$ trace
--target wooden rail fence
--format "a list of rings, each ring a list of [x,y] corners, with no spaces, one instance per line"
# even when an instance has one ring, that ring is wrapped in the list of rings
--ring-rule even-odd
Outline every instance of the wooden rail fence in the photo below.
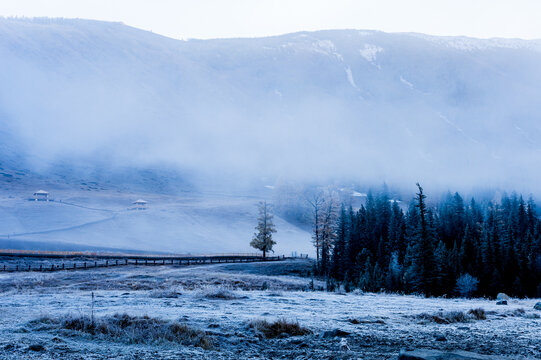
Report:
[[[124,266],[132,265],[139,266],[178,265],[198,265],[220,263],[237,263],[250,262],[277,261],[284,260],[286,256],[275,256],[263,258],[260,254],[228,254],[194,255],[150,254],[99,253],[85,252],[55,252],[39,251],[17,250],[0,250],[0,261],[10,258],[30,258],[53,259],[57,260],[50,264],[30,264],[26,265],[16,264],[0,264],[0,272],[7,272],[33,271],[42,272],[46,272],[68,270],[80,270]]]

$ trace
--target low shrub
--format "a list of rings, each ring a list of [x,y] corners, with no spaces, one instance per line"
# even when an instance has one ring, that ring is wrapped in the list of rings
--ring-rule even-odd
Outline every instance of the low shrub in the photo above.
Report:
[[[352,292],[351,290],[351,294],[359,296],[362,295],[364,295],[364,293],[361,289],[355,288]]]

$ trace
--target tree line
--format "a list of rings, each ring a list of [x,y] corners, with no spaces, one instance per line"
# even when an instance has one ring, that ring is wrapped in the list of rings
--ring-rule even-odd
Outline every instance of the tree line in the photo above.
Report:
[[[526,200],[516,194],[503,196],[500,202],[477,203],[473,198],[466,203],[459,193],[449,194],[440,202],[428,202],[422,187],[417,183],[417,193],[406,208],[390,198],[386,190],[375,195],[368,193],[366,203],[357,210],[340,204],[330,191],[318,193],[308,200],[313,213],[313,240],[316,251],[316,272],[328,279],[328,287],[343,286],[346,291],[357,288],[367,291],[386,291],[406,293],[421,293],[427,296],[484,296],[493,297],[501,291],[517,297],[541,297],[541,222],[537,216],[536,205],[532,198]]]

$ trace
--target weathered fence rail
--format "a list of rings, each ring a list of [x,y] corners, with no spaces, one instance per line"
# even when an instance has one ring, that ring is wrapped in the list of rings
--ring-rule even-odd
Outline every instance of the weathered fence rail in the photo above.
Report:
[[[286,256],[275,256],[263,258],[260,254],[243,254],[239,253],[233,254],[191,255],[159,254],[137,254],[115,253],[75,252],[36,251],[22,250],[0,250],[0,272],[9,272],[32,271],[43,272],[92,269],[109,267],[128,266],[188,265],[198,265],[220,263],[235,263],[248,262],[277,261],[284,260]],[[14,258],[20,259],[22,258],[39,259],[43,260],[47,259],[51,259],[55,262],[48,264],[2,264],[2,260],[12,259]]]
[[[33,250],[3,249],[0,249],[0,256],[40,257],[53,258],[60,258],[69,257],[67,258],[80,257],[107,258],[137,258],[162,259],[175,258],[208,257],[251,257],[262,258],[261,253],[227,253],[205,254],[175,254],[143,253],[106,252],[76,251],[55,251]]]

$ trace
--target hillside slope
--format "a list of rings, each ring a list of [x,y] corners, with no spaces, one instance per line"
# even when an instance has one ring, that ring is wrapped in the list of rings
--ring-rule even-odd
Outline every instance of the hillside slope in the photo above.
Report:
[[[262,186],[276,181],[323,182],[338,179],[363,183],[401,185],[421,181],[431,189],[495,187],[540,193],[538,179],[541,144],[541,41],[433,37],[419,34],[389,34],[375,31],[341,30],[297,33],[265,38],[179,41],[116,23],[81,20],[43,19],[0,19],[0,191],[3,196],[1,234],[30,241],[65,242],[84,245],[177,251],[246,250],[254,225],[256,200],[270,196]],[[122,199],[112,207],[99,205],[106,212],[53,210],[35,211],[38,205],[22,203],[38,187],[55,191],[60,199],[81,198],[83,204],[97,197],[106,204],[114,194]],[[309,234],[277,218],[286,234],[284,251],[311,249]],[[139,197],[154,198],[152,209],[142,215],[118,211]],[[190,202],[187,207],[170,204],[176,200]]]

